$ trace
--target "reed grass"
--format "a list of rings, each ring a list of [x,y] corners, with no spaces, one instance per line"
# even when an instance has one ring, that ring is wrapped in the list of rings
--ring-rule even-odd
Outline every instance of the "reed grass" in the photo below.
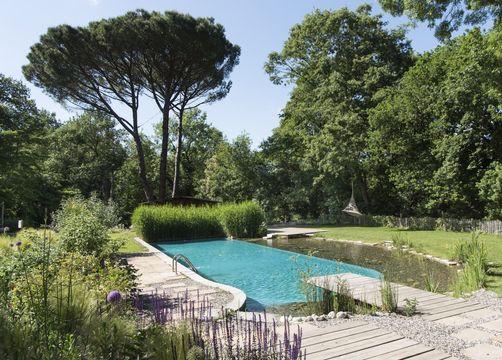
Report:
[[[384,278],[381,284],[381,292],[382,310],[390,313],[394,313],[397,311],[398,303],[398,291],[397,286],[393,285],[388,279]]]
[[[454,292],[457,296],[467,292],[475,291],[486,286],[488,278],[487,271],[487,252],[483,241],[479,239],[479,232],[473,233],[470,241],[459,243],[456,248],[456,254],[458,257],[464,264],[463,270],[454,284]]]
[[[424,280],[425,286],[425,290],[429,292],[436,293],[437,293],[439,289],[440,283],[438,280],[436,280],[432,272],[428,272],[425,277]]]
[[[227,204],[215,206],[186,206],[182,207],[169,205],[155,206],[142,205],[133,212],[132,223],[135,231],[141,235],[145,241],[152,242],[207,238],[228,236],[229,237],[255,237],[261,235],[263,228],[264,216],[261,208],[253,202],[246,202],[238,204]]]

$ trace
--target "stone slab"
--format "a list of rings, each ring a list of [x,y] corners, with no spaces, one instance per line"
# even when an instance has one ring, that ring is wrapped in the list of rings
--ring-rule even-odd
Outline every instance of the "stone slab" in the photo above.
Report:
[[[435,322],[448,326],[459,326],[464,325],[468,323],[470,323],[474,320],[467,319],[460,316],[454,315],[456,316],[452,316],[441,319]]]
[[[472,319],[489,319],[493,318],[497,316],[501,316],[502,318],[502,313],[486,308],[487,309],[482,309],[469,312],[462,315],[464,317]]]
[[[473,360],[498,360],[502,359],[502,347],[500,347],[488,344],[479,344],[472,347],[465,349],[463,352],[464,355]]]
[[[493,334],[483,331],[475,329],[469,328],[462,330],[457,333],[452,335],[452,336],[465,341],[468,342],[486,342],[490,339],[493,338]]]
[[[489,330],[497,331],[498,332],[502,332],[502,319],[498,319],[498,320],[491,321],[480,325],[480,326]]]

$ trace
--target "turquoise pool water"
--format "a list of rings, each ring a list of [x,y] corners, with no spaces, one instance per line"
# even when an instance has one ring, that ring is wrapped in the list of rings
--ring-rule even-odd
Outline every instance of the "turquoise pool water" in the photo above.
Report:
[[[374,270],[341,262],[313,257],[243,241],[220,239],[216,240],[194,241],[156,244],[157,248],[171,256],[181,253],[189,258],[201,275],[218,282],[236,287],[245,292],[248,298],[246,302],[247,308],[251,310],[261,310],[269,306],[306,301],[299,288],[300,280],[298,268],[305,270],[312,269],[313,275],[323,275],[350,272],[375,278],[379,278],[381,274]]]

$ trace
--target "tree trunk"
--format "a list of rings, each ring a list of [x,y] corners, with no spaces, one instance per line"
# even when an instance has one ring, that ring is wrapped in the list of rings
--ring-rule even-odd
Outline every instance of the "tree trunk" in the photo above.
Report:
[[[163,112],[162,129],[162,133],[161,152],[160,156],[159,177],[159,203],[166,203],[167,173],[167,160],[169,137],[169,107],[164,106]]]
[[[153,200],[153,196],[147,177],[146,170],[146,166],[143,148],[139,134],[134,136],[134,139],[136,147],[138,158],[138,171],[140,179],[145,195],[146,201],[151,203]]]
[[[357,179],[360,187],[361,193],[365,207],[367,210],[369,208],[370,204],[370,200],[368,192],[367,184],[366,179],[364,174],[361,170]]]
[[[179,116],[179,121],[177,139],[176,153],[175,162],[175,166],[173,183],[172,196],[173,198],[177,196],[179,188],[180,170],[181,161],[182,145],[183,123],[183,113],[184,111],[182,107]]]

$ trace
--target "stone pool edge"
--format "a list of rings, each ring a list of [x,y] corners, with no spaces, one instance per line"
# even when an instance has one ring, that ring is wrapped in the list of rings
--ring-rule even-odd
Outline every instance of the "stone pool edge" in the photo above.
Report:
[[[232,301],[228,302],[224,307],[229,310],[236,311],[240,310],[244,306],[247,296],[243,291],[234,287],[209,280],[203,277],[186,267],[182,263],[178,263],[178,272],[197,282],[207,286],[218,288],[230,293],[233,297]],[[134,240],[149,250],[148,251],[154,254],[169,265],[172,265],[172,258],[155,247],[136,236]]]

